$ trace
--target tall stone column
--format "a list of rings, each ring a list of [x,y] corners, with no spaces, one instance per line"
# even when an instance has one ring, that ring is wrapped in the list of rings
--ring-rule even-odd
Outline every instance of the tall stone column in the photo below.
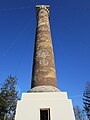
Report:
[[[39,86],[52,86],[57,87],[56,76],[56,72],[54,62],[54,56],[52,44],[52,40],[51,36],[49,20],[49,13],[50,15],[49,11],[50,7],[46,5],[38,5],[36,6],[37,18],[37,22],[36,35],[35,46],[34,53],[33,66],[32,79],[32,83],[31,88]]]

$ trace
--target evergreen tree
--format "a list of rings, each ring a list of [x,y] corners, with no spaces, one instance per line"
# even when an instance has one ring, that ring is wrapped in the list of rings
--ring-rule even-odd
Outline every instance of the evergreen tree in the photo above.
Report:
[[[0,120],[14,120],[14,117],[16,108],[17,100],[19,99],[18,96],[18,91],[16,90],[16,86],[17,82],[15,81],[17,81],[16,77],[12,77],[11,75],[9,76],[8,77],[2,85],[0,89]]]
[[[85,90],[83,94],[83,99],[84,109],[89,120],[90,120],[90,82],[87,82],[86,85]]]

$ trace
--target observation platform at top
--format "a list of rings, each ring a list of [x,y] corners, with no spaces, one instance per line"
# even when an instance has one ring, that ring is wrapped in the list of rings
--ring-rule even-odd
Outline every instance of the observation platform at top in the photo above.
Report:
[[[38,13],[41,9],[45,9],[48,13],[49,16],[50,14],[50,5],[36,5],[36,11],[37,15]]]

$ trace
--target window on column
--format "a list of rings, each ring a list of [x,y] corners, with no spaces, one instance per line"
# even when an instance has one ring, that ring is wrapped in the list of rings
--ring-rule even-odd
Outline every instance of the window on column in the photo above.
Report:
[[[40,109],[40,120],[50,120],[50,109],[48,108],[46,109]]]

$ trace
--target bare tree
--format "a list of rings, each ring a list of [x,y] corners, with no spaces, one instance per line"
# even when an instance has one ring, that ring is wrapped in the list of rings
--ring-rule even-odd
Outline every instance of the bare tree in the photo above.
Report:
[[[89,120],[90,120],[90,82],[87,82],[86,84],[85,91],[83,93],[83,99],[84,109]]]

